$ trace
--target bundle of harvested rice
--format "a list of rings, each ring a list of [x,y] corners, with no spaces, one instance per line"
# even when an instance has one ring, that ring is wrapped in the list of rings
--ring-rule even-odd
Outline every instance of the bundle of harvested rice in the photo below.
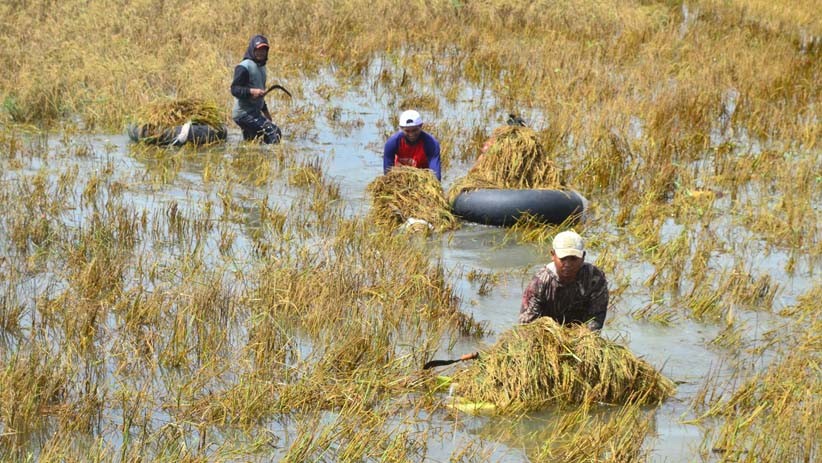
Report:
[[[500,412],[517,412],[535,410],[549,404],[616,403],[657,404],[675,392],[674,384],[646,362],[633,355],[629,350],[606,339],[582,326],[561,326],[548,317],[543,317],[529,324],[517,326],[502,335],[497,343],[479,357],[470,367],[455,374],[454,381],[458,386],[456,392],[468,401],[493,403]]]
[[[459,222],[451,212],[439,182],[430,170],[416,168],[404,166],[398,166],[393,168],[385,175],[378,177],[366,189],[372,194],[372,203],[371,214],[373,221],[379,225],[394,228],[404,224],[411,219],[423,220],[428,223],[437,231],[451,230],[459,227]]]
[[[505,125],[495,129],[489,141],[488,148],[478,159],[465,178],[454,184],[447,195],[451,201],[463,191],[480,188],[523,189],[557,188],[561,185],[558,169],[539,143],[536,132],[528,127]]]
[[[153,102],[140,110],[136,116],[135,122],[139,125],[143,125],[160,128],[172,127],[182,125],[190,121],[194,124],[207,125],[216,128],[223,125],[224,117],[215,103],[192,98],[188,99],[174,99],[164,98]]]

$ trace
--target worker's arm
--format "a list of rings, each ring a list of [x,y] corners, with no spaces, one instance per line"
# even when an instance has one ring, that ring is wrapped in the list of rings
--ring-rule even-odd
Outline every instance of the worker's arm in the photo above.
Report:
[[[384,145],[383,162],[384,174],[387,174],[390,169],[394,166],[396,153],[398,152],[399,146],[399,136],[401,136],[401,131],[391,136]]]
[[[606,316],[609,299],[609,292],[606,279],[604,273],[595,267],[591,281],[590,298],[588,309],[589,320],[586,324],[590,330],[599,330],[603,327]]]
[[[522,297],[519,318],[519,324],[525,324],[530,323],[544,314],[543,308],[546,302],[544,298],[545,291],[543,290],[544,283],[537,274],[531,281],[525,290]]]
[[[428,168],[432,170],[439,181],[441,181],[441,160],[440,158],[441,150],[439,142],[432,136],[428,136],[426,142],[425,149],[428,162]]]
[[[234,74],[231,86],[231,92],[233,96],[239,99],[248,99],[252,98],[250,83],[250,76],[248,70],[243,66],[239,65],[234,68]]]

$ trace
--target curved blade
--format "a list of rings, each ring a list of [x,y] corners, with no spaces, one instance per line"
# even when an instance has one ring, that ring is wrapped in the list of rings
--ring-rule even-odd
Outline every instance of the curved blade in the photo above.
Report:
[[[270,86],[265,92],[264,96],[268,94],[270,92],[275,89],[279,89],[285,93],[290,97],[292,97],[291,93],[285,88],[282,86],[278,84],[273,84],[275,85]]]

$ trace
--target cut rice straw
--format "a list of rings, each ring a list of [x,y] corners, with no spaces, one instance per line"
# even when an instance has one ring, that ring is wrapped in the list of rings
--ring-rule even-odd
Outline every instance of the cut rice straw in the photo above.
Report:
[[[224,117],[215,103],[193,98],[185,99],[174,99],[164,98],[155,101],[140,110],[137,115],[135,122],[139,125],[146,125],[154,127],[173,127],[184,124],[190,121],[195,124],[207,125],[216,128],[223,125]]]
[[[517,326],[502,335],[499,341],[470,366],[454,375],[457,393],[468,401],[493,403],[499,412],[514,413],[537,410],[551,404],[577,404],[596,403],[619,404],[658,404],[675,392],[674,384],[645,361],[636,357],[626,348],[606,339],[582,326],[561,326],[548,317],[543,317],[530,324]]]
[[[428,223],[437,231],[453,230],[459,227],[459,220],[452,214],[449,204],[446,200],[439,182],[430,170],[403,166],[398,166],[393,168],[385,175],[378,177],[367,187],[372,197],[371,217],[377,225],[393,228],[403,225],[411,219],[423,220]]]
[[[539,142],[535,131],[527,127],[505,125],[495,129],[489,141],[488,148],[477,160],[466,176],[454,183],[448,194],[451,203],[461,192],[481,188],[516,189],[553,189],[560,188],[562,184],[557,167],[545,152]]]

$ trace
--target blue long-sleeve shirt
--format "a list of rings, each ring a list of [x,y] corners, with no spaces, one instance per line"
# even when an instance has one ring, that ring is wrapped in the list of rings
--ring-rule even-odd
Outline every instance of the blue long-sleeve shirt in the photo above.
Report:
[[[423,143],[423,147],[428,163],[428,168],[433,171],[437,179],[441,181],[440,144],[434,137],[426,132],[422,131],[419,138],[416,143]],[[400,146],[400,138],[404,136],[404,131],[398,131],[388,139],[384,146],[383,161],[384,173],[386,173],[394,166],[395,158]]]

